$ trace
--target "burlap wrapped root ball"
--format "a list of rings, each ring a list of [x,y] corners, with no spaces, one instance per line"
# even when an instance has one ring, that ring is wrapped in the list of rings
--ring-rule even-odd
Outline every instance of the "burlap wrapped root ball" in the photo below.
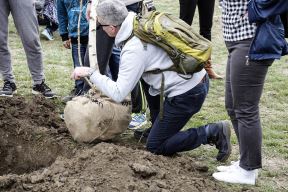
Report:
[[[81,142],[106,141],[112,139],[116,136],[124,132],[127,128],[131,119],[131,106],[130,102],[117,103],[106,97],[104,98],[100,98],[95,102],[88,98],[83,96],[73,98],[70,102],[68,102],[64,110],[64,118],[66,125],[74,140]]]

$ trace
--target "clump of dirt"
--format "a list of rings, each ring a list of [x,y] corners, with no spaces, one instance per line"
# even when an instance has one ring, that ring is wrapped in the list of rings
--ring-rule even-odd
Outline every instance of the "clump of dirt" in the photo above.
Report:
[[[211,179],[211,174],[206,166],[196,162],[193,158],[186,155],[170,157],[159,156],[151,154],[140,147],[119,146],[119,144],[103,143],[91,145],[86,144],[84,145],[73,142],[69,134],[62,130],[66,130],[64,122],[60,119],[57,107],[53,102],[42,98],[37,98],[28,101],[21,97],[14,97],[6,99],[0,99],[0,139],[0,187],[0,191],[79,191],[83,192],[102,191],[123,191],[144,192],[193,191],[226,191],[219,184]]]

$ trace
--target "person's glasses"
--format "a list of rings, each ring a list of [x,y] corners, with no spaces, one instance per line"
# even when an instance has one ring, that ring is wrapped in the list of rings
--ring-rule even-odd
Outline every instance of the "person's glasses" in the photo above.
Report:
[[[105,25],[98,22],[98,20],[96,20],[96,30],[98,30],[102,27],[107,26],[111,26],[109,25]]]

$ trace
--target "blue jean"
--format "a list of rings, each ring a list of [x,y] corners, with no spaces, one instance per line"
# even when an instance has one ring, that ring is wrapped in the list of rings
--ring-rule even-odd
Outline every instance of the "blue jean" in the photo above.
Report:
[[[74,69],[76,67],[80,67],[79,57],[78,52],[78,44],[73,44],[71,45],[72,51],[72,57],[74,65]],[[85,66],[85,64],[84,60],[87,48],[87,44],[80,44],[80,48],[81,60],[83,66]],[[75,83],[75,87],[79,92],[81,89],[81,93],[84,89],[85,84],[84,80],[76,80]]]
[[[114,45],[113,47],[111,56],[109,60],[109,67],[113,82],[114,81],[116,81],[118,77],[119,68],[120,60],[120,56],[121,50]]]
[[[202,144],[207,144],[207,136],[205,132],[205,125],[198,128],[191,128],[184,131],[179,131],[184,127],[191,117],[195,114],[200,110],[208,92],[209,88],[209,80],[206,74],[204,80],[195,87],[183,94],[173,97],[165,99],[163,113],[164,115],[162,120],[160,120],[159,114],[153,124],[147,140],[147,149],[151,152],[156,154],[167,155],[171,155],[175,153],[194,149],[198,147]],[[159,100],[155,102],[159,102]]]

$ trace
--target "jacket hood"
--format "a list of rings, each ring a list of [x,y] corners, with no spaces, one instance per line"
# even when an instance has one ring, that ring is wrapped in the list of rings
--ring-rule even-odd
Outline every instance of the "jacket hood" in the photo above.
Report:
[[[115,38],[115,43],[117,47],[121,47],[124,42],[132,35],[133,31],[133,23],[134,17],[137,15],[133,12],[129,12],[127,16],[121,26],[120,29],[117,34]]]

